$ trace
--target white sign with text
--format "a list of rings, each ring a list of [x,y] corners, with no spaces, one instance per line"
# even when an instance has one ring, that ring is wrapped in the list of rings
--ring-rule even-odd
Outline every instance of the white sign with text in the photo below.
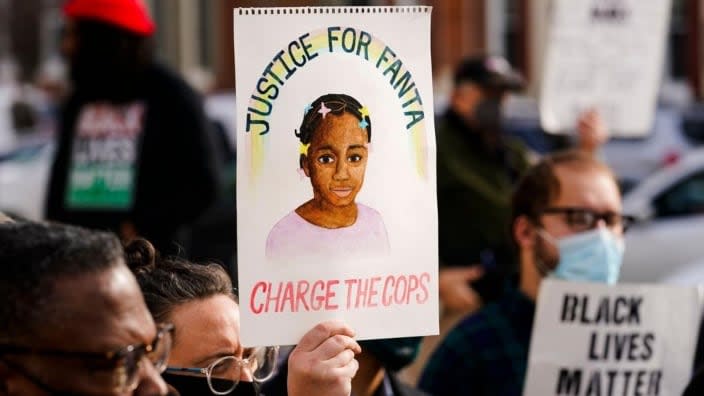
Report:
[[[690,378],[702,304],[697,288],[654,285],[610,285],[568,282],[549,279],[541,284],[532,336],[524,396],[570,395],[631,396],[639,395],[658,396],[680,396]]]
[[[234,18],[237,100],[237,180],[238,262],[242,345],[296,344],[307,330],[323,320],[342,319],[354,329],[358,339],[428,335],[438,332],[437,245],[437,217],[432,78],[430,56],[430,7],[412,7],[316,7],[235,9]]]
[[[549,30],[540,97],[540,113],[542,128],[551,133],[571,133],[575,130],[579,113],[592,108],[599,111],[613,136],[630,137],[642,137],[649,133],[653,123],[657,94],[661,79],[670,14],[671,0],[554,0],[551,11],[551,24]]]

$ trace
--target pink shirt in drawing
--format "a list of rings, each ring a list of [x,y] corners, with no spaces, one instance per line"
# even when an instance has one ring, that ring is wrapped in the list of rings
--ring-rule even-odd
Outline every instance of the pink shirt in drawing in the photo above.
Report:
[[[320,227],[310,223],[293,211],[283,218],[273,227],[268,236],[266,244],[266,256],[270,259],[277,260],[308,257],[312,258],[357,257],[371,257],[389,254],[389,246],[387,234],[383,221],[379,213],[373,209],[358,203],[357,219],[354,224],[347,227],[332,229]]]

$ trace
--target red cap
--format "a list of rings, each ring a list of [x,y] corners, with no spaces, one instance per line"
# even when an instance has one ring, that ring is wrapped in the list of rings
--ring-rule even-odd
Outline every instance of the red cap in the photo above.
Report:
[[[93,19],[114,25],[140,35],[148,36],[154,33],[155,27],[147,9],[142,0],[68,0],[63,7],[64,15],[70,18],[78,18]]]

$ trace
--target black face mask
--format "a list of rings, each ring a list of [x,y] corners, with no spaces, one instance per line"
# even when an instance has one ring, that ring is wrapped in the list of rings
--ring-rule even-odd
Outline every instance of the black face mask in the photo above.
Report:
[[[213,394],[205,377],[191,376],[167,373],[163,373],[162,378],[182,396],[209,396]],[[248,382],[240,381],[237,385],[228,395],[231,396],[258,396],[258,391],[256,385],[252,382]],[[220,382],[221,386],[216,386],[216,388],[225,389],[230,388],[233,381],[212,378],[212,382]]]
[[[500,133],[502,126],[502,109],[500,100],[495,98],[488,98],[480,101],[475,108],[474,115],[478,129],[486,133]]]
[[[412,363],[416,357],[420,349],[420,344],[423,337],[408,337],[406,338],[380,339],[360,341],[362,348],[367,350],[378,359],[386,369],[396,372]]]

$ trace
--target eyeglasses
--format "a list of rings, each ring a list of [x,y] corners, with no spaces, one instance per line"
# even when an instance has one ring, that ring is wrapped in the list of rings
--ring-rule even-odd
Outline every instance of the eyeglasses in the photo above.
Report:
[[[139,344],[129,345],[118,350],[103,353],[95,352],[85,352],[69,351],[57,349],[37,348],[27,346],[4,344],[0,344],[0,355],[27,354],[53,356],[65,358],[93,360],[100,366],[104,365],[111,367],[113,388],[122,392],[128,392],[134,390],[138,384],[138,374],[145,356],[160,374],[165,370],[172,345],[172,336],[174,328],[173,324],[164,324],[159,326],[155,339],[149,344]]]
[[[209,386],[212,393],[216,395],[226,395],[233,391],[237,386],[242,375],[242,370],[249,370],[255,382],[263,382],[271,378],[274,373],[278,357],[279,346],[273,346],[267,347],[254,348],[246,358],[241,358],[234,356],[225,356],[218,359],[205,368],[173,367],[167,367],[166,372],[182,374],[186,374],[205,375]]]
[[[603,220],[607,227],[614,229],[619,229],[624,233],[635,221],[635,217],[609,211],[603,212],[598,212],[587,208],[573,207],[549,207],[540,212],[541,215],[559,214],[564,215],[566,222],[571,229],[575,231],[583,231],[595,228],[599,220]]]

